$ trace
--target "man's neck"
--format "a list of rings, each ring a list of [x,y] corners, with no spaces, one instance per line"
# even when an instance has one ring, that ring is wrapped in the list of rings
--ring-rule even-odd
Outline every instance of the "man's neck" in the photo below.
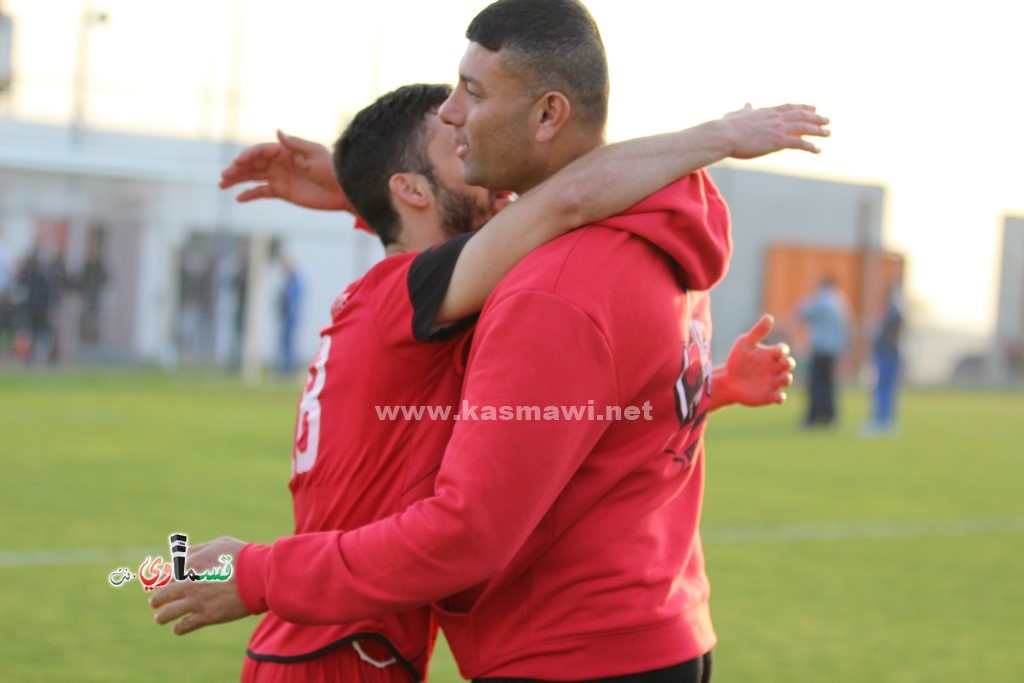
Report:
[[[400,223],[402,227],[394,242],[385,248],[385,256],[389,257],[401,254],[421,252],[443,242],[447,236],[440,226],[437,214],[433,211],[409,212],[399,210]]]
[[[537,173],[523,184],[528,186],[516,190],[519,194],[523,194],[552,176],[577,159],[606,144],[603,131],[588,135],[579,135],[565,141],[561,147],[550,154],[544,165],[539,168]]]

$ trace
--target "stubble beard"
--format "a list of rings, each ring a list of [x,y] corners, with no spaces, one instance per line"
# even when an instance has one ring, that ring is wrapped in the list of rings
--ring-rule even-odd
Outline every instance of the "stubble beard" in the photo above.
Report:
[[[447,238],[474,231],[480,228],[497,213],[495,191],[489,191],[485,200],[481,202],[475,194],[441,186],[437,191],[440,199],[439,205],[441,226]]]

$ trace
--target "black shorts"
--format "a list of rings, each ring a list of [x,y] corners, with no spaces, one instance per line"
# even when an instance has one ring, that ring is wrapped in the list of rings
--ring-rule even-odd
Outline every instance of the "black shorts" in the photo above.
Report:
[[[574,683],[709,683],[711,677],[712,661],[712,651],[708,652],[701,656],[663,669],[614,677],[581,681]],[[476,679],[475,683],[553,683],[546,681],[531,679],[505,678],[487,678],[485,679]]]

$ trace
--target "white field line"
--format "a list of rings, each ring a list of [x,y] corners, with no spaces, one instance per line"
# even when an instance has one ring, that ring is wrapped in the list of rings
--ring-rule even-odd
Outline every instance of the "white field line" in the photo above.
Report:
[[[976,517],[925,520],[921,519],[886,520],[855,522],[823,523],[797,523],[777,525],[721,527],[702,529],[702,540],[707,544],[768,543],[803,541],[823,541],[861,539],[963,535],[1024,532],[1024,514],[1010,516]]]
[[[706,545],[811,541],[827,541],[882,538],[942,536],[1024,532],[1024,515],[980,517],[926,520],[914,519],[832,523],[798,523],[778,525],[721,527],[702,529],[702,538]],[[121,565],[134,568],[134,563],[140,563],[148,556],[162,555],[169,560],[169,549],[137,548],[111,548],[0,551],[0,568],[52,567],[82,565],[109,565],[112,570]]]
[[[119,566],[128,566],[134,570],[148,557],[162,556],[165,560],[170,559],[169,548],[165,546],[161,551],[150,548],[102,548],[0,551],[0,568],[53,567],[83,565],[110,565],[111,572]]]

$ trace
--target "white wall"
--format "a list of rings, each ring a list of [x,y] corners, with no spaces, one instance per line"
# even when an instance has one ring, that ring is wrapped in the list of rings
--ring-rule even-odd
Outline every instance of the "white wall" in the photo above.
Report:
[[[873,248],[882,248],[882,214],[886,195],[884,187],[821,180],[747,170],[728,163],[710,168],[710,174],[730,207],[733,225],[734,251],[728,275],[712,292],[714,328],[713,353],[718,362],[724,361],[734,339],[755,323],[763,312],[761,291],[768,248],[774,244],[783,243],[838,248],[858,248],[866,243]]]
[[[1024,379],[1016,376],[1012,377],[1007,351],[1013,344],[1019,348],[1024,342],[1024,216],[1006,216],[1004,220],[996,329],[992,353],[993,361],[994,379],[999,382]]]
[[[347,214],[306,210],[273,200],[239,206],[231,193],[216,188],[220,170],[238,149],[211,142],[85,131],[77,144],[69,129],[0,119],[0,235],[14,256],[23,256],[33,241],[37,217],[70,217],[73,230],[91,223],[134,232],[135,243],[125,262],[110,264],[124,287],[129,276],[131,291],[116,300],[132,309],[116,311],[132,320],[128,354],[142,360],[172,363],[176,360],[173,323],[177,301],[177,257],[190,233],[203,232],[235,236],[259,233],[282,240],[299,265],[306,282],[304,308],[297,337],[299,364],[304,365],[317,351],[319,330],[329,319],[329,305],[341,290],[384,254],[375,237],[351,230],[352,219]],[[263,293],[266,325],[259,337],[264,359],[273,360],[276,342],[273,309],[277,284],[273,272]],[[218,326],[230,326],[230,310],[219,314]],[[223,355],[228,347],[222,333],[217,352]]]

